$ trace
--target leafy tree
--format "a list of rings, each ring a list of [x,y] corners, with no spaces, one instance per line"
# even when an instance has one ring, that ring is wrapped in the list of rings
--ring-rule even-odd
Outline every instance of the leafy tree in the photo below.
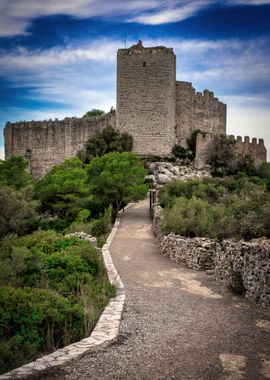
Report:
[[[71,221],[72,219],[76,218],[80,211],[86,207],[89,201],[89,190],[85,183],[87,175],[82,162],[79,158],[73,158],[65,161],[62,164],[54,166],[51,171],[44,176],[40,181],[38,181],[35,187],[35,193],[38,199],[40,199],[43,211],[48,211],[60,217]]]
[[[5,187],[0,188],[0,202],[1,206],[0,211],[0,239],[9,233],[15,233],[19,235],[22,235],[29,232],[35,228],[37,221],[37,214],[36,212],[37,202],[33,201],[33,196],[31,188],[27,187],[21,190],[16,190],[11,187],[3,186]]]
[[[13,156],[6,160],[0,160],[0,186],[11,186],[15,188],[15,189],[19,189],[33,183],[33,177],[27,171],[28,162],[24,158],[20,156]]]
[[[263,163],[258,169],[258,173],[259,177],[265,180],[267,184],[268,190],[270,190],[270,163],[266,162],[268,163]]]
[[[86,112],[83,116],[83,117],[87,117],[100,116],[104,115],[106,113],[102,110],[101,110],[93,108],[94,109],[90,109],[92,110]]]
[[[100,157],[93,158],[89,165],[87,167],[88,181],[91,193],[94,197],[94,201],[101,211],[109,207],[111,203],[116,214],[128,201],[141,199],[146,196],[147,187],[144,182],[145,170],[139,160],[138,156],[132,153],[125,152],[121,153],[117,152],[112,152]]]
[[[79,152],[79,156],[85,163],[89,163],[93,157],[99,157],[110,152],[116,151],[117,152],[131,151],[133,144],[133,140],[132,136],[127,133],[121,133],[120,131],[116,130],[111,126],[108,126],[101,131],[98,131],[95,135],[88,140],[85,146],[85,149]]]
[[[235,141],[229,137],[229,138],[225,135],[218,135],[214,137],[211,155],[210,156],[208,162],[213,168],[213,174],[220,175],[226,174],[230,174],[235,171],[236,157],[235,153],[233,148],[235,144]]]

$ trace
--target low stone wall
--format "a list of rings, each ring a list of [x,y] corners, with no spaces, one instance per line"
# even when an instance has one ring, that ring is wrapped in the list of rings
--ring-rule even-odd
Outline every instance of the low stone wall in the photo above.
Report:
[[[242,241],[225,240],[221,242],[206,238],[188,238],[174,234],[164,235],[161,230],[162,220],[162,208],[158,205],[153,206],[153,230],[159,241],[162,254],[168,257],[173,261],[177,263],[181,263],[194,270],[210,270],[216,280],[224,284],[228,287],[237,292],[245,294],[245,297],[265,308],[270,306],[270,241],[263,239],[256,239],[250,242]]]
[[[270,307],[270,241],[262,239],[255,239],[250,242],[243,241],[235,242],[231,240],[226,240],[222,241],[215,253],[214,262],[214,275],[215,279],[223,283],[229,287],[237,290],[237,288],[243,286],[246,298],[247,298],[264,307]],[[239,285],[239,279],[243,283]]]

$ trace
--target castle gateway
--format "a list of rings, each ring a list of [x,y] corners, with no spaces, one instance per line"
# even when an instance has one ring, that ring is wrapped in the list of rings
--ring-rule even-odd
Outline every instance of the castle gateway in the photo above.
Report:
[[[226,105],[214,96],[213,92],[206,90],[202,93],[196,91],[189,82],[176,81],[176,58],[172,48],[167,48],[162,46],[146,48],[140,42],[130,48],[118,50],[117,59],[117,100],[116,115],[113,111],[104,116],[85,118],[66,118],[60,121],[56,120],[7,123],[4,131],[5,141],[5,158],[15,155],[25,156],[29,161],[29,167],[34,176],[39,178],[52,168],[52,166],[76,155],[83,147],[88,138],[94,135],[98,131],[109,125],[131,134],[134,139],[134,152],[143,155],[151,155],[166,156],[170,155],[175,144],[187,147],[186,139],[191,135],[193,131],[199,129],[210,134],[226,134]],[[263,140],[249,142],[246,137],[244,142],[238,137],[238,152],[247,152],[253,156],[258,164],[266,161],[266,151]],[[197,153],[202,164],[210,148],[211,139],[207,137],[204,141],[200,135],[197,141]]]

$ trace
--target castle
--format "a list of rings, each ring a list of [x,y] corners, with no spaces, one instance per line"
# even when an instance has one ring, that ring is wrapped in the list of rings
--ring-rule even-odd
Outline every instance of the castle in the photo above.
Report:
[[[100,117],[82,118],[66,118],[61,121],[56,120],[7,123],[4,131],[5,141],[5,158],[15,155],[22,155],[28,159],[30,171],[38,178],[45,174],[54,165],[76,155],[83,147],[89,137],[106,126],[111,125],[121,131],[130,133],[134,140],[134,151],[140,155],[147,156],[151,155],[166,156],[170,155],[175,144],[186,147],[186,141],[193,131],[199,129],[207,133],[204,137],[198,134],[196,159],[200,166],[204,165],[211,147],[212,135],[221,134],[226,134],[226,105],[214,96],[213,92],[206,90],[202,93],[196,92],[191,83],[176,80],[176,57],[172,49],[161,46],[145,48],[140,41],[128,49],[119,49],[117,55],[117,98],[116,113],[112,111],[108,114]],[[241,137],[237,137],[236,150],[242,154],[250,154],[254,159],[256,166],[266,161],[266,151],[263,141],[254,139],[250,143],[248,137],[243,143]]]

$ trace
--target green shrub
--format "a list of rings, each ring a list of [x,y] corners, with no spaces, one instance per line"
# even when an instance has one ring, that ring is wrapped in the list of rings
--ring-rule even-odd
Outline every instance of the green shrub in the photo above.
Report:
[[[27,170],[28,162],[23,157],[19,156],[13,156],[6,160],[0,160],[0,187],[5,186],[10,186],[14,189],[18,190],[33,184],[34,180],[31,174]]]
[[[270,237],[270,196],[264,181],[257,177],[249,177],[241,175],[239,178],[221,179],[211,179],[183,181],[172,181],[164,186],[159,195],[160,203],[165,209],[164,229],[165,233],[173,232],[187,236],[202,236],[221,239],[228,238],[232,238],[249,240],[263,236]]]
[[[207,202],[197,198],[193,196],[190,200],[183,197],[179,197],[175,202],[171,209],[167,210],[165,216],[165,220],[163,226],[163,230],[166,234],[172,232],[176,234],[190,237],[201,236],[205,236],[210,234],[212,235],[208,237],[215,238],[216,236],[215,227],[215,218],[214,207]]]
[[[192,151],[190,149],[186,149],[183,147],[179,145],[174,145],[173,150],[172,148],[172,153],[175,157],[185,159],[187,158],[190,159],[194,158],[193,155]]]
[[[34,234],[20,237],[11,234],[0,241],[0,306],[0,371],[3,372],[33,359],[40,354],[68,344],[90,333],[94,326],[109,298],[115,295],[115,288],[109,283],[100,250],[96,248],[88,242],[75,237],[65,237],[53,231],[36,231]]]
[[[0,313],[1,317],[0,332],[0,370],[3,372],[22,364],[30,358],[34,358],[42,352],[49,352],[57,348],[78,340],[84,336],[85,332],[85,325],[84,321],[87,316],[84,310],[83,304],[77,303],[75,304],[67,299],[49,290],[25,288],[23,289],[6,286],[0,288]]]
[[[0,202],[1,206],[0,211],[0,239],[6,235],[10,233],[15,233],[21,235],[25,234],[30,232],[36,228],[38,219],[36,210],[37,208],[37,202],[33,201],[33,193],[32,188],[26,187],[20,190],[14,190],[12,187],[4,186],[0,190]]]

